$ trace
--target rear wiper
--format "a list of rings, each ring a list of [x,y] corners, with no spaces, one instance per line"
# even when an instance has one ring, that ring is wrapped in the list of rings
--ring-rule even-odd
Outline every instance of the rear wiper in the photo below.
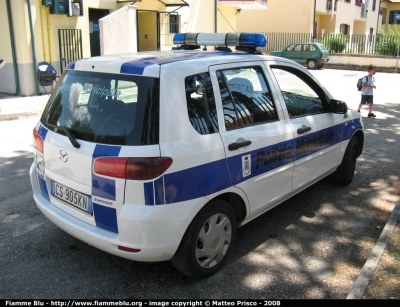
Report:
[[[76,148],[80,148],[80,144],[79,144],[69,128],[57,126],[58,125],[50,124],[48,123],[47,125],[53,128],[63,131],[69,139],[72,145]]]

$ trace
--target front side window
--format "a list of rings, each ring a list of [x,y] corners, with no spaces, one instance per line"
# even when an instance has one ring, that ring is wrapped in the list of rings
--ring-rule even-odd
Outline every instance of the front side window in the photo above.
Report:
[[[211,81],[209,73],[202,73],[190,76],[185,78],[185,88],[189,120],[195,130],[201,134],[209,134],[218,132],[218,123],[217,114],[214,95]]]
[[[268,85],[260,67],[244,67],[217,71],[217,76],[222,98],[225,126],[227,130],[249,126],[276,120],[278,119],[276,109]]]
[[[289,114],[289,118],[321,113],[324,111],[324,102],[325,98],[323,93],[319,90],[317,86],[311,82],[311,80],[297,71],[289,68],[281,67],[272,67],[272,70],[278,83],[285,103]]]
[[[68,71],[59,82],[45,109],[41,119],[43,125],[59,133],[65,133],[60,129],[54,129],[55,125],[69,130],[75,138],[91,142],[119,145],[150,145],[158,143],[159,131],[159,80],[155,78],[89,72],[73,71]]]
[[[288,51],[301,52],[302,50],[302,45],[298,44],[292,44],[294,45],[290,45],[287,49]]]

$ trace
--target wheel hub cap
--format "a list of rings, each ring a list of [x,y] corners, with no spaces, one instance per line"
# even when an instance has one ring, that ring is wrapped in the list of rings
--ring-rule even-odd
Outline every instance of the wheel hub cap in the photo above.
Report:
[[[218,248],[218,247],[220,244],[220,235],[218,234],[216,234],[212,237],[211,242],[211,247],[214,249]]]

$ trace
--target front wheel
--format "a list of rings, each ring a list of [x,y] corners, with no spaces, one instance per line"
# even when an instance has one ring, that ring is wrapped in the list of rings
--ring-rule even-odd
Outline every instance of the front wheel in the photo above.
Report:
[[[312,59],[311,59],[307,61],[307,67],[310,69],[315,69],[317,65],[316,61]]]
[[[354,175],[356,162],[357,139],[356,137],[353,137],[350,141],[344,155],[342,162],[335,172],[333,173],[335,181],[341,184],[346,185],[350,184],[352,181]]]
[[[189,226],[183,238],[177,251],[171,260],[173,264],[180,272],[191,277],[200,278],[208,276],[216,272],[225,262],[231,249],[231,246],[235,239],[237,226],[236,217],[233,209],[226,201],[217,199],[211,202],[207,205],[198,213]]]

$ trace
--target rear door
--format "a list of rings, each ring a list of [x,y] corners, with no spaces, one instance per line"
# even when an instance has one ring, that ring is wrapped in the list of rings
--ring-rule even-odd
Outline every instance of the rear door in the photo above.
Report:
[[[243,190],[249,199],[250,207],[250,218],[275,205],[291,192],[291,183],[293,171],[294,145],[293,132],[290,126],[283,118],[282,110],[275,101],[276,95],[271,89],[271,79],[265,72],[265,67],[262,62],[248,62],[246,63],[211,66],[210,71],[214,84],[218,84],[216,97],[220,127],[219,131],[222,138],[230,177],[233,185]]]
[[[303,44],[302,48],[303,47],[301,59],[301,64],[306,64],[308,59],[314,59],[319,58],[319,52],[316,48],[314,44]]]

